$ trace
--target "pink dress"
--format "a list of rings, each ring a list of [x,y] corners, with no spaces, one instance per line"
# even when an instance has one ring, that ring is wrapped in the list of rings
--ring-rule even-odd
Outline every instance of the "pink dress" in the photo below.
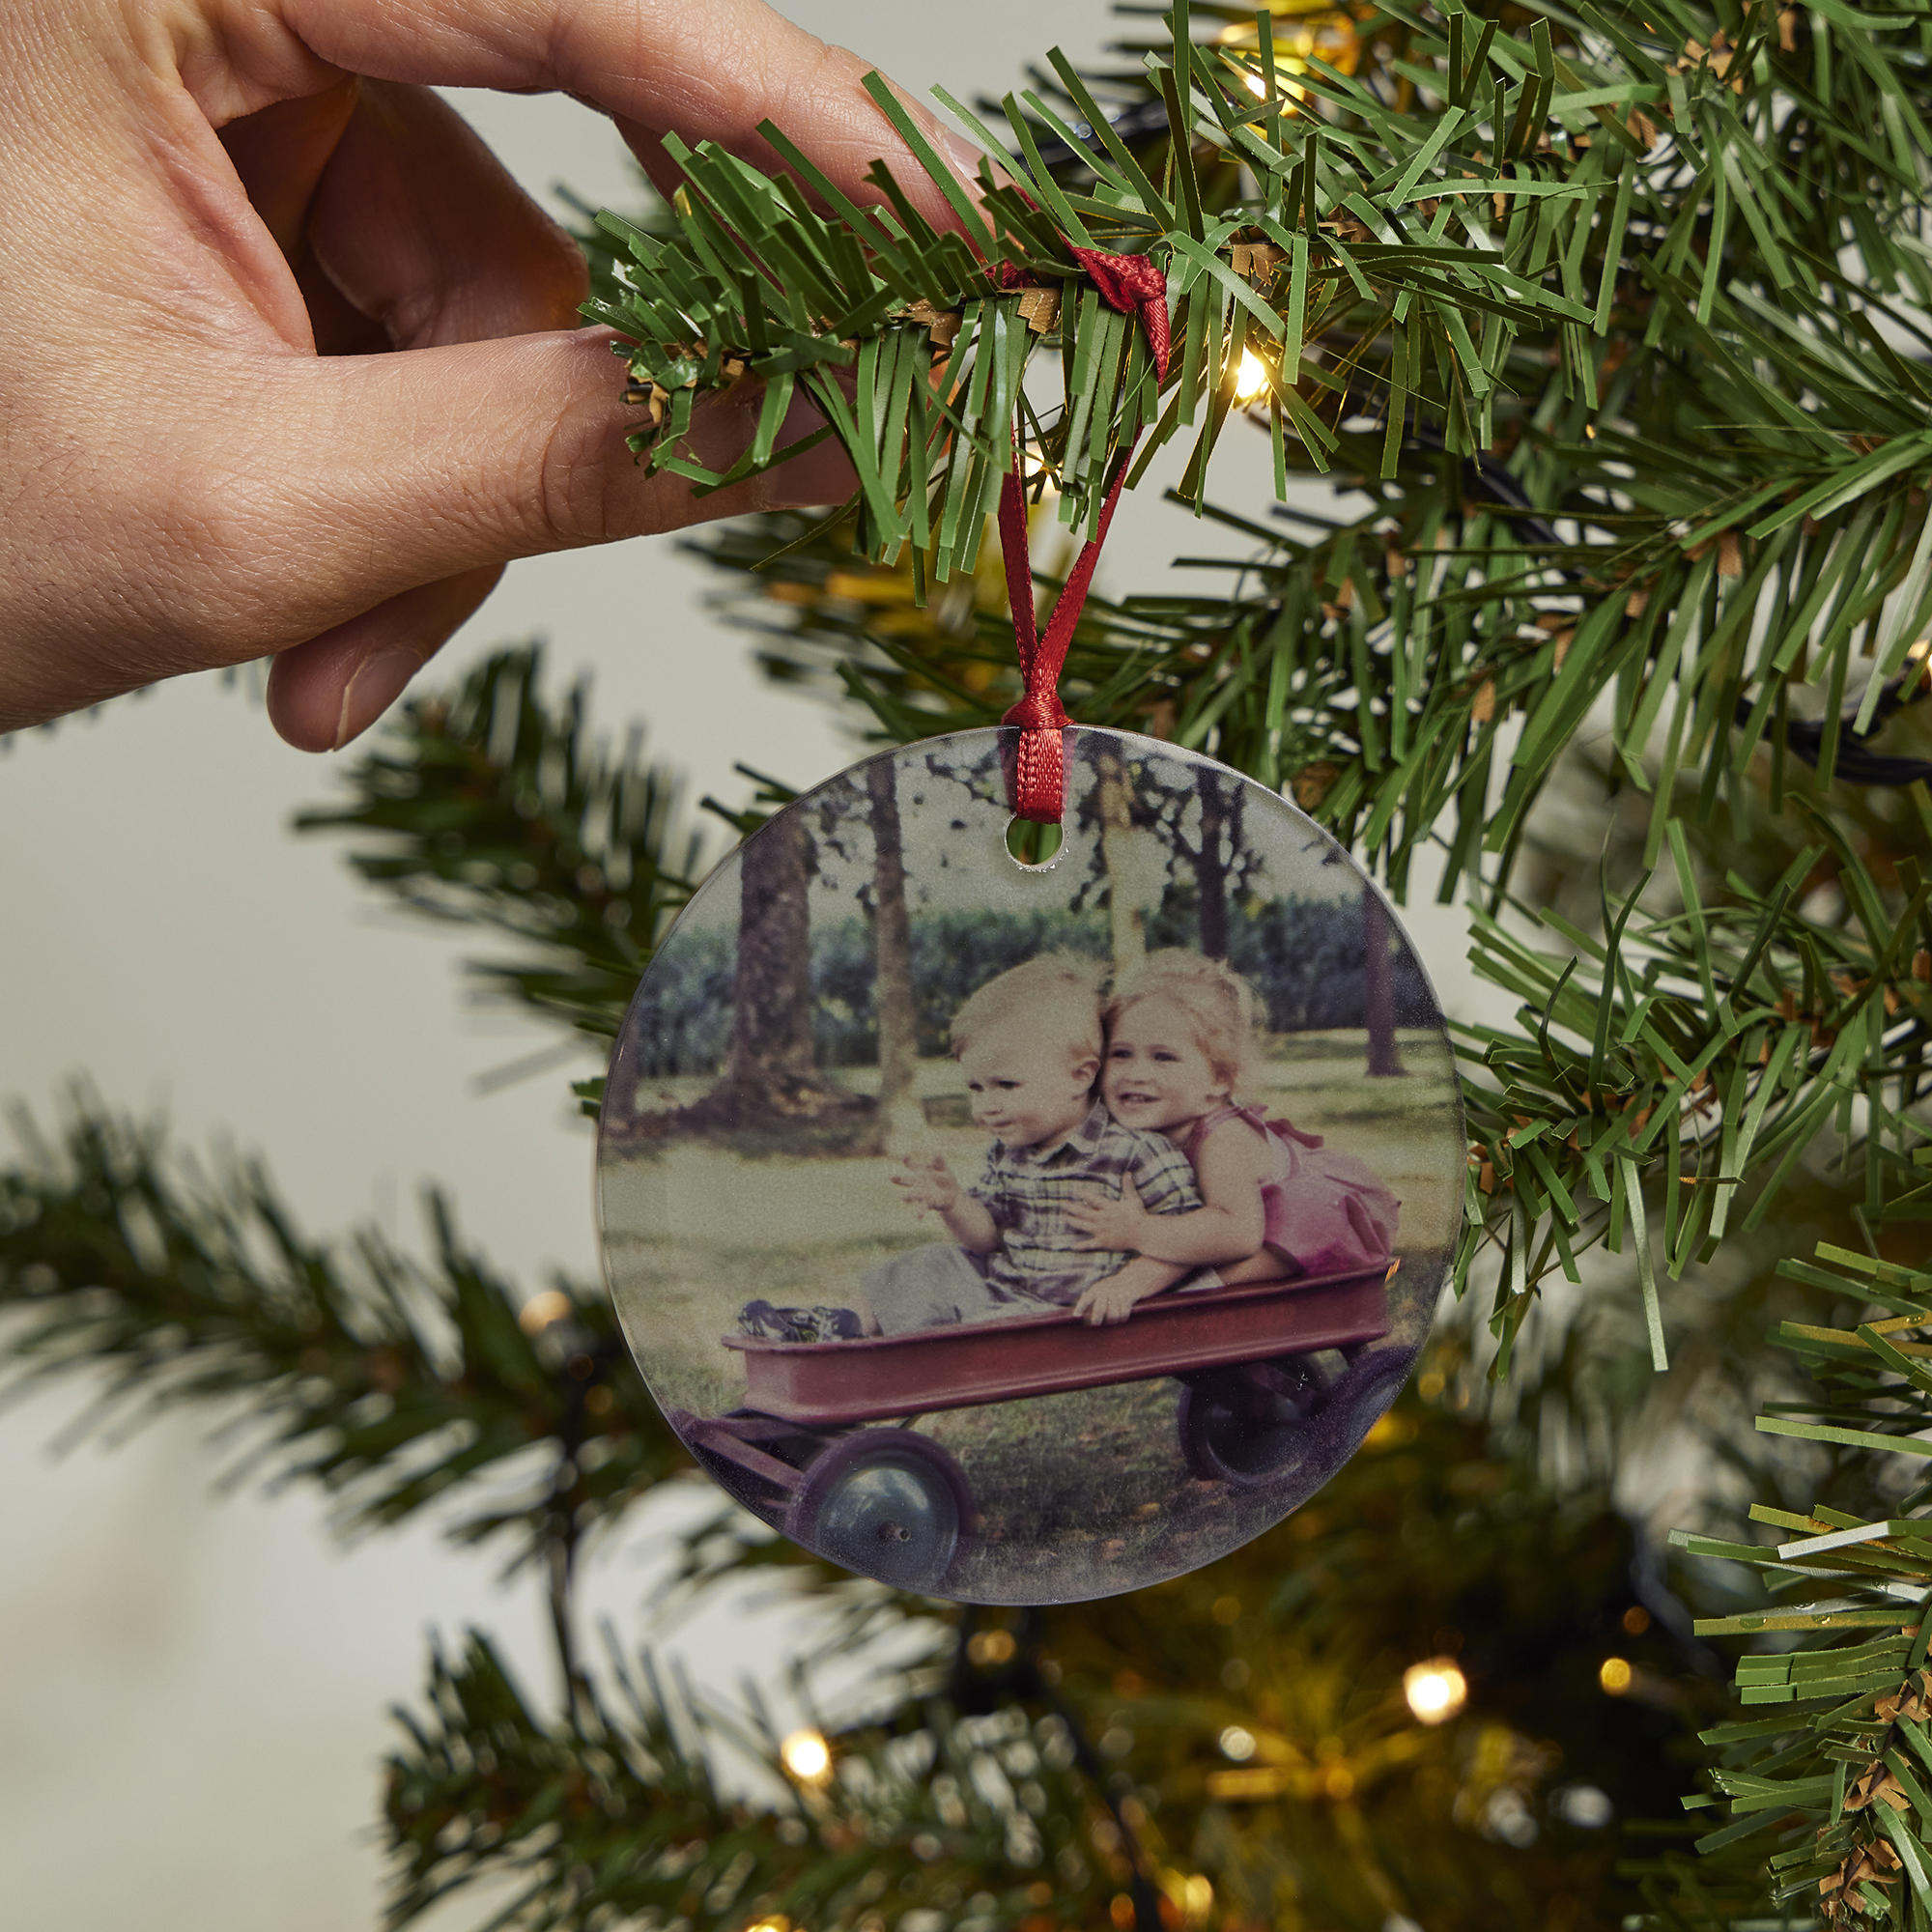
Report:
[[[1264,1241],[1312,1276],[1339,1273],[1385,1264],[1394,1244],[1400,1204],[1378,1175],[1360,1158],[1324,1148],[1321,1137],[1302,1132],[1286,1120],[1266,1118],[1261,1107],[1224,1106],[1199,1119],[1181,1149],[1196,1166],[1208,1137],[1226,1122],[1239,1118],[1268,1140],[1274,1153],[1273,1174],[1263,1185]]]

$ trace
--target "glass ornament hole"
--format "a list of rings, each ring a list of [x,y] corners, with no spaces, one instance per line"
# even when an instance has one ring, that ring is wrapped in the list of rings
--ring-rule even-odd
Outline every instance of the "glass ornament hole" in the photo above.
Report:
[[[1015,817],[1010,817],[1004,839],[1009,854],[1021,869],[1028,871],[1043,871],[1050,868],[1060,853],[1064,837],[1063,827],[1058,823],[1046,824]]]

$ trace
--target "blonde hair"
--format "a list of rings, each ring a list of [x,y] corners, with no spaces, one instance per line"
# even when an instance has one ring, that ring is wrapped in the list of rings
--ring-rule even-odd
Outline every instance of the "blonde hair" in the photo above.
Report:
[[[1104,1007],[1103,1017],[1109,1037],[1124,1012],[1151,997],[1169,1000],[1181,1010],[1214,1073],[1233,1092],[1240,1086],[1249,1069],[1265,1019],[1265,1003],[1255,985],[1221,962],[1186,949],[1172,948],[1153,951],[1120,978]]]
[[[1100,961],[1081,954],[1059,951],[1026,960],[982,984],[960,1007],[951,1023],[951,1049],[955,1058],[988,1033],[1005,1029],[1025,1030],[1037,1038],[1065,1043],[1071,1066],[1087,1059],[1098,1060],[1103,1049],[1099,988],[1103,968]]]

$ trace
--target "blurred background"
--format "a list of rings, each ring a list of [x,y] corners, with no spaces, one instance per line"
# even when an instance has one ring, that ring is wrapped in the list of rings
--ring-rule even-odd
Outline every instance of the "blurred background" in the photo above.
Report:
[[[552,1036],[465,1004],[457,967],[473,939],[445,938],[384,915],[358,892],[331,841],[289,836],[294,811],[330,800],[330,762],[289,751],[261,716],[257,676],[188,678],[0,745],[0,903],[10,908],[0,958],[0,1094],[47,1119],[83,1076],[111,1106],[168,1118],[185,1145],[262,1153],[311,1232],[335,1235],[367,1220],[414,1245],[422,1185],[446,1185],[468,1236],[527,1287],[552,1268],[594,1276],[589,1127],[572,1117],[565,1085],[594,1062],[496,1079]],[[172,1419],[119,1448],[54,1452],[77,1401],[71,1387],[0,1409],[0,1880],[8,1922],[170,1931],[343,1932],[376,1922],[378,1869],[368,1833],[391,1701],[415,1694],[426,1631],[482,1622],[541,1668],[537,1590],[419,1532],[342,1548],[311,1493],[218,1492],[226,1456],[201,1421]],[[713,573],[667,537],[521,563],[426,674],[449,680],[496,643],[546,637],[553,688],[587,671],[606,729],[641,720],[697,797],[746,798],[737,761],[809,786],[849,763],[857,749],[812,702],[762,683],[747,641],[706,612]],[[1111,20],[1094,0],[980,0],[967,34],[950,11],[789,0],[783,11],[814,33],[856,48],[913,91],[1001,92],[1053,43],[1085,64],[1104,48]],[[568,99],[451,95],[525,185],[561,216],[558,185],[597,206],[635,207],[636,173],[610,126]],[[1160,469],[1119,517],[1101,581],[1111,591],[1157,589],[1171,555],[1237,547],[1159,502]],[[592,1565],[584,1608],[642,1634],[671,1496],[652,1505],[638,1535]],[[1447,1010],[1470,1013],[1460,915],[1425,904],[1407,923]],[[700,1680],[729,1690],[749,1650],[745,1621],[665,1633]],[[1257,515],[1268,493],[1265,442],[1220,457],[1216,497]]]

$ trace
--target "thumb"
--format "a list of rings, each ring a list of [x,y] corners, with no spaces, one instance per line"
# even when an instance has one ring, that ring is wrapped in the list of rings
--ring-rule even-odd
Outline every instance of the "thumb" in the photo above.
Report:
[[[770,472],[698,499],[683,477],[647,471],[625,442],[639,418],[623,402],[621,376],[607,329],[584,329],[283,365],[265,376],[258,421],[350,426],[330,439],[291,433],[286,484],[270,487],[270,514],[326,500],[328,518],[302,517],[318,609],[282,615],[300,638],[355,615],[379,598],[518,557],[665,530],[750,511],[842,500],[849,492],[850,465],[831,441]],[[751,440],[764,390],[748,384],[698,408],[687,441],[693,458],[712,469],[725,469]],[[818,412],[800,400],[778,440],[786,446],[819,427]]]
[[[831,440],[770,473],[699,499],[681,477],[646,474],[624,441],[635,418],[624,409],[608,335],[551,334],[307,365],[304,372],[345,393],[337,417],[371,425],[358,456],[328,485],[329,519],[271,508],[275,527],[302,533],[303,568],[291,572],[244,651],[279,650],[270,682],[270,713],[284,738],[306,750],[343,746],[381,715],[412,672],[481,602],[508,558],[666,529],[746,511],[843,501],[852,474],[844,453]],[[700,462],[723,469],[751,440],[762,392],[753,384],[746,394],[718,400],[698,411],[688,445]],[[779,440],[783,446],[817,427],[816,412],[796,406]],[[319,440],[309,443],[311,488]]]
[[[1129,1173],[1122,1176],[1121,1200],[1122,1205],[1138,1208],[1143,1205],[1134,1177]]]

